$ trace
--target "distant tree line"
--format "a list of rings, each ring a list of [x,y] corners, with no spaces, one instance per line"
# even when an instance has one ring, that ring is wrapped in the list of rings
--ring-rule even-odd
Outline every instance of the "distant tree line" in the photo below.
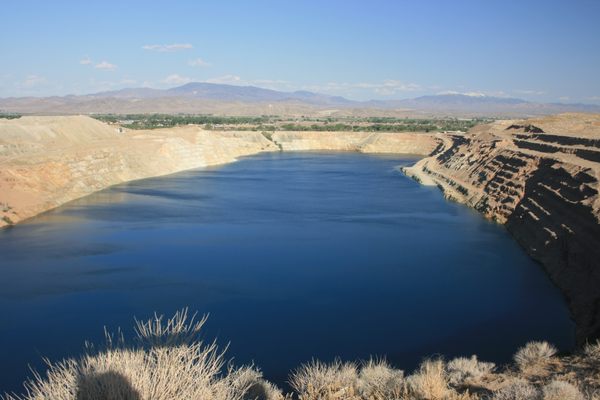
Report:
[[[118,124],[133,129],[148,129],[165,128],[184,125],[203,125],[205,129],[214,130],[289,131],[334,131],[389,132],[428,132],[451,131],[466,131],[479,123],[490,122],[486,119],[428,118],[418,119],[414,118],[374,117],[360,118],[356,117],[324,118],[309,118],[305,117],[293,118],[286,118],[266,115],[260,116],[229,116],[169,114],[127,114],[121,115],[111,114],[93,115],[93,117],[107,123]]]
[[[150,129],[162,127],[169,127],[192,124],[197,125],[248,124],[261,124],[271,122],[274,117],[266,116],[224,116],[202,115],[181,115],[159,114],[126,114],[122,115],[110,114],[103,114],[101,115],[93,115],[93,117],[104,122],[121,124],[133,129]]]
[[[16,119],[21,117],[22,116],[21,114],[13,113],[4,113],[0,112],[0,119]]]

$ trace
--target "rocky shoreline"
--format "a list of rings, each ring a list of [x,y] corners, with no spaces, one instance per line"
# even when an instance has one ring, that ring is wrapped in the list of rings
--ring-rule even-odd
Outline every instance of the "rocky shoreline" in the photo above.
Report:
[[[577,327],[577,340],[580,345],[588,340],[600,337],[600,199],[598,195],[600,171],[600,116],[594,115],[567,114],[558,116],[522,121],[501,121],[477,127],[466,134],[446,135],[444,147],[405,170],[406,174],[425,184],[436,185],[442,190],[447,198],[469,205],[487,217],[504,225],[521,246],[535,259],[541,263],[550,277],[565,295]]]

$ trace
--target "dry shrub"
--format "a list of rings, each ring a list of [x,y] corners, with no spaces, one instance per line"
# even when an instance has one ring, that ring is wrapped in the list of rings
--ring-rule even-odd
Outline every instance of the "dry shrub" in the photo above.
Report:
[[[592,390],[594,389],[586,391],[586,395],[589,400],[600,400],[600,390]]]
[[[109,347],[98,352],[88,352],[79,358],[66,360],[58,363],[48,363],[48,370],[45,376],[37,374],[25,383],[26,392],[23,396],[9,395],[4,399],[43,400],[163,400],[186,399],[223,400],[242,400],[250,388],[260,382],[261,375],[251,367],[235,368],[231,366],[225,368],[224,352],[219,350],[215,342],[204,344],[199,338],[198,333],[206,318],[194,323],[194,316],[188,318],[187,310],[183,310],[165,322],[161,316],[137,325],[138,340],[144,345],[128,347],[123,343],[113,346],[112,335],[108,337]]]
[[[330,364],[326,364],[319,361],[314,361],[304,364],[292,373],[289,382],[298,395],[300,400],[352,399],[358,399],[356,384],[358,380],[357,366],[352,363],[343,363],[338,360]]]
[[[255,369],[249,368],[243,368],[234,371],[227,376],[230,381],[232,386],[236,392],[243,391],[244,393],[243,400],[284,400],[287,398],[279,389],[269,382],[263,379],[261,372]]]
[[[281,390],[271,383],[263,379],[260,379],[250,386],[244,395],[244,400],[282,400],[291,399],[291,395],[284,395]]]
[[[516,379],[508,385],[496,392],[493,397],[493,400],[541,400],[541,396],[539,390],[532,385],[526,381],[521,379]]]
[[[360,371],[357,385],[358,387],[358,393],[363,399],[380,400],[399,399],[403,395],[404,389],[404,375],[403,371],[391,368],[385,360],[374,360],[372,359],[363,365]]]
[[[174,316],[165,321],[163,315],[154,314],[154,317],[146,321],[140,321],[135,318],[135,331],[139,342],[143,345],[159,347],[173,346],[192,343],[199,338],[199,334],[208,317],[207,315],[203,316],[200,320],[196,320],[197,314],[188,315],[188,309],[184,308],[183,310],[176,312]]]
[[[543,389],[543,400],[584,400],[584,396],[577,387],[567,382],[555,380],[547,384]]]
[[[599,361],[600,363],[600,339],[592,343],[587,343],[584,347],[584,354],[588,357],[593,361]]]
[[[455,391],[451,391],[444,400],[480,400],[480,397],[475,394],[471,393],[468,391],[462,392],[464,393],[459,393]]]
[[[447,398],[452,392],[449,387],[446,375],[445,366],[443,360],[439,359],[427,360],[422,363],[417,371],[406,379],[408,392],[409,396],[416,399],[429,400],[439,400]]]
[[[541,342],[533,341],[520,348],[514,356],[514,360],[521,370],[525,370],[534,367],[544,367],[550,359],[557,353],[557,349],[552,345],[547,342]]]
[[[462,357],[454,359],[447,364],[447,373],[450,384],[458,386],[463,385],[466,380],[471,380],[478,379],[492,372],[495,367],[494,363],[479,361],[475,355],[470,358],[466,358]]]

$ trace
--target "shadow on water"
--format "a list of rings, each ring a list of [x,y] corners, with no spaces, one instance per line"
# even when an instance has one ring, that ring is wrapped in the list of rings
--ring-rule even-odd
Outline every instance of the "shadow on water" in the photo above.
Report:
[[[133,388],[128,379],[123,375],[117,372],[111,371],[103,373],[95,374],[80,377],[77,387],[77,391],[76,400],[95,400],[99,399],[108,400],[140,400],[141,396],[139,392]]]

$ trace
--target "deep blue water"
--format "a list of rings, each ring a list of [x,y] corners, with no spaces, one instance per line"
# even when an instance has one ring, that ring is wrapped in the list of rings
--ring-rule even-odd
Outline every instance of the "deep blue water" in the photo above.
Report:
[[[439,353],[448,357],[476,354],[494,362],[507,362],[517,347],[532,339],[547,339],[566,351],[574,344],[574,328],[559,292],[502,227],[487,221],[467,207],[444,200],[438,188],[421,186],[398,171],[396,167],[414,162],[415,158],[376,156],[347,153],[273,153],[246,158],[237,163],[120,185],[74,202],[0,233],[0,390],[17,390],[28,371],[26,365],[41,366],[41,356],[56,359],[80,353],[85,339],[102,343],[103,327],[131,329],[133,317],[147,318],[155,311],[170,314],[185,306],[210,315],[205,332],[206,338],[231,343],[228,354],[238,363],[253,361],[273,380],[283,382],[289,370],[313,358],[352,360],[382,355],[398,367],[411,370],[423,356]]]

